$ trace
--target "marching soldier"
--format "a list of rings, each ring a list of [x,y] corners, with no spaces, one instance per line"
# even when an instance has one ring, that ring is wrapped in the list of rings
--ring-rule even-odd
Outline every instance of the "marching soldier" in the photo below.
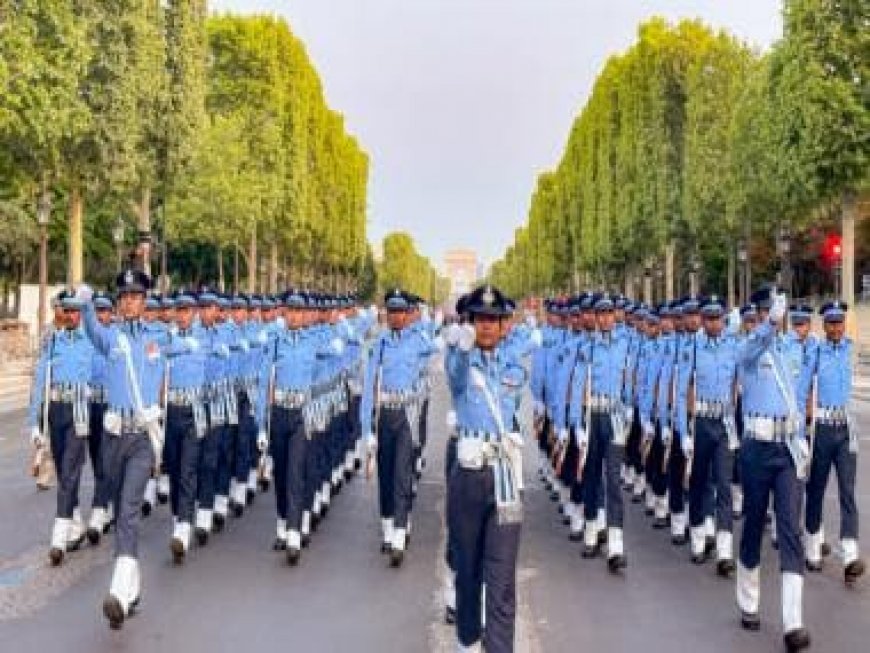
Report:
[[[172,340],[186,343],[186,349],[170,355],[166,401],[164,458],[169,481],[169,497],[173,520],[173,529],[170,548],[176,563],[182,562],[190,547],[195,515],[197,491],[197,468],[200,457],[200,447],[208,427],[204,398],[206,359],[205,340],[202,327],[195,323],[196,298],[190,293],[181,291],[175,299],[175,331]]]
[[[411,508],[414,465],[414,444],[409,409],[415,398],[415,389],[422,370],[433,351],[432,347],[414,332],[406,328],[410,306],[409,295],[396,288],[385,296],[388,327],[375,341],[369,355],[360,409],[360,418],[366,438],[370,460],[377,459],[381,520],[383,540],[382,551],[390,554],[391,566],[401,566],[407,542],[407,532]]]
[[[516,563],[519,543],[521,510],[518,482],[521,469],[517,468],[514,450],[521,449],[521,435],[510,430],[519,398],[526,381],[526,372],[520,363],[501,350],[502,323],[509,315],[507,299],[496,289],[486,285],[471,293],[466,307],[473,322],[463,327],[458,340],[456,355],[451,358],[448,381],[456,401],[458,438],[457,459],[449,484],[448,512],[456,559],[457,633],[460,651],[481,651],[481,645],[490,653],[514,651],[514,629],[516,606]],[[482,584],[486,581],[486,629],[482,629]]]
[[[849,405],[852,386],[852,342],[845,334],[845,315],[848,307],[843,301],[827,302],[821,309],[825,336],[823,341],[810,343],[806,349],[800,387],[800,404],[807,406],[808,423],[814,426],[812,449],[812,460],[806,490],[806,512],[805,516],[807,569],[816,573],[822,569],[822,545],[824,541],[822,517],[824,499],[829,473],[833,465],[837,478],[841,521],[840,542],[844,567],[844,578],[847,585],[852,586],[865,572],[865,564],[858,554],[858,514],[855,491],[858,443]]]
[[[90,543],[96,545],[108,530],[110,522],[108,486],[103,461],[104,423],[107,393],[107,359],[95,351],[92,360],[89,394],[89,451],[94,477],[94,491],[92,507],[87,530],[87,536]],[[95,293],[93,300],[97,318],[102,325],[107,326],[111,324],[113,319],[114,303],[107,293]]]
[[[118,312],[122,322],[116,327],[105,327],[98,322],[90,299],[91,291],[85,286],[76,294],[84,302],[84,320],[85,330],[95,349],[108,359],[108,390],[105,423],[106,434],[104,459],[116,512],[116,534],[115,565],[109,593],[103,604],[103,612],[113,629],[120,628],[130,612],[138,606],[140,598],[140,575],[138,563],[138,538],[141,509],[145,486],[159,460],[162,447],[162,432],[159,422],[158,396],[163,378],[163,358],[157,334],[145,328],[142,321],[145,297],[150,285],[150,278],[141,271],[127,270],[117,277]]]
[[[794,653],[810,646],[810,636],[803,623],[802,608],[804,554],[800,539],[799,516],[802,490],[799,480],[805,474],[809,456],[809,449],[803,433],[803,408],[798,404],[794,381],[788,370],[788,364],[777,342],[776,334],[785,317],[787,306],[784,295],[776,295],[768,288],[756,292],[751,299],[758,307],[760,323],[741,347],[737,360],[743,368],[743,407],[745,431],[741,457],[741,476],[744,498],[744,520],[737,573],[736,595],[743,629],[759,630],[760,575],[761,545],[767,509],[771,493],[773,498],[779,547],[782,587],[782,608],[784,639],[787,650]]]
[[[49,558],[52,565],[61,565],[65,552],[78,549],[84,539],[85,531],[78,505],[78,490],[89,436],[88,390],[94,353],[92,346],[80,328],[81,302],[69,293],[64,293],[59,300],[63,315],[63,328],[54,330],[43,345],[37,365],[27,420],[31,442],[36,449],[50,444],[58,479],[56,515],[52,531]]]
[[[685,371],[685,385],[679,393],[678,412],[682,445],[689,468],[689,519],[692,562],[703,565],[708,556],[706,517],[708,487],[712,482],[715,492],[717,573],[726,578],[734,572],[733,551],[733,523],[731,481],[734,454],[738,445],[734,415],[737,378],[738,342],[724,333],[724,304],[715,296],[702,302],[700,308],[704,331],[694,337],[690,365]]]
[[[583,471],[585,524],[583,556],[587,558],[595,556],[599,547],[597,517],[598,508],[603,502],[606,512],[607,538],[607,564],[611,572],[615,573],[626,567],[627,561],[624,550],[623,529],[624,510],[621,492],[620,471],[624,458],[627,433],[626,414],[621,399],[626,371],[628,341],[614,335],[614,306],[612,298],[605,294],[594,298],[597,332],[593,335],[589,353],[588,372],[574,400],[583,402],[583,417],[578,433],[580,449],[588,451]]]

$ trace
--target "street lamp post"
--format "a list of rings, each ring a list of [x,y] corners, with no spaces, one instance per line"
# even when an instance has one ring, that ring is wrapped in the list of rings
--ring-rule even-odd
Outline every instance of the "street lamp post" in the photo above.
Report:
[[[116,267],[118,271],[120,271],[123,263],[122,258],[122,247],[125,236],[125,225],[122,217],[118,216],[117,220],[112,232],[112,236],[116,251]]]
[[[46,303],[48,268],[47,253],[47,228],[51,212],[51,195],[47,189],[43,188],[37,204],[37,222],[39,226],[40,234],[39,278],[37,335],[41,338],[46,322]]]
[[[791,236],[788,227],[784,226],[780,228],[778,235],[777,247],[781,260],[781,273],[780,284],[787,294],[791,295],[791,281],[790,258]]]
[[[696,255],[693,254],[690,264],[690,295],[697,296],[699,289],[699,275],[701,264]]]

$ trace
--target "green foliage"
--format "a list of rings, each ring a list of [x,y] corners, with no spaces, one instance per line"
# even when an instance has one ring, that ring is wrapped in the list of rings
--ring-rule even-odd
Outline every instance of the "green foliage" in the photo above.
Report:
[[[446,300],[449,294],[450,285],[448,280],[440,276],[427,258],[419,254],[411,236],[403,232],[395,232],[386,236],[383,241],[383,258],[378,271],[378,278],[382,293],[397,287],[421,296],[433,305],[440,304]]]
[[[527,224],[516,232],[514,242],[490,271],[490,278],[513,294],[566,290],[586,281],[617,286],[625,276],[662,260],[667,245],[675,247],[677,262],[683,268],[696,253],[721,287],[728,249],[750,224],[754,233],[768,238],[777,225],[805,228],[821,206],[827,207],[844,193],[868,189],[868,151],[870,147],[870,34],[863,4],[822,0],[789,0],[785,2],[785,38],[763,57],[724,32],[717,33],[693,20],[671,26],[657,17],[640,26],[637,41],[626,53],[608,60],[596,81],[588,101],[573,125],[561,160],[554,171],[541,176],[531,202]]]

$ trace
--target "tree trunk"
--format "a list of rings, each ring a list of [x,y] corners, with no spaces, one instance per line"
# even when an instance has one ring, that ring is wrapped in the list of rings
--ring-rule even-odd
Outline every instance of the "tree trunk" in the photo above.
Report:
[[[728,245],[727,268],[727,288],[728,306],[736,306],[735,275],[736,264],[735,259],[735,254],[733,245]]]
[[[843,191],[842,200],[841,267],[842,300],[853,310],[847,312],[847,329],[850,336],[854,338],[857,334],[855,315],[855,231],[856,217],[858,206],[856,193],[850,189]]]
[[[270,246],[269,269],[268,292],[273,294],[277,292],[278,286],[278,247],[277,240],[273,240]]]
[[[665,300],[669,302],[674,299],[674,286],[675,282],[674,273],[674,263],[676,244],[673,240],[670,240],[665,247]]]
[[[257,248],[257,230],[255,222],[251,228],[251,232],[249,248],[248,265],[248,275],[247,290],[250,294],[256,292],[257,280],[258,257]]]
[[[233,292],[238,294],[240,286],[240,274],[239,251],[239,247],[237,242],[234,242],[233,249],[234,258],[233,259]]]
[[[145,243],[137,242],[136,254],[138,259],[137,264],[146,274],[151,275],[151,223],[150,206],[151,192],[150,188],[143,188],[141,194],[137,214],[138,237],[146,235],[149,240]]]
[[[77,286],[83,281],[83,197],[80,185],[76,181],[70,192],[68,213],[69,227],[68,263],[67,282],[69,286]]]
[[[221,246],[217,246],[217,251],[218,280],[218,285],[220,292],[225,292],[225,287],[224,264],[223,250]]]

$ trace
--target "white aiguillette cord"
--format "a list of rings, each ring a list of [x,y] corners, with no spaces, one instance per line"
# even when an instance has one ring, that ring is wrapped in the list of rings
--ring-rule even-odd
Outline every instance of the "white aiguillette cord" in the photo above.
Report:
[[[498,455],[493,464],[495,498],[499,523],[517,523],[522,520],[521,509],[517,489],[516,475],[517,471],[513,469],[511,461],[505,450],[505,441],[508,437],[500,411],[487,383],[486,379],[479,369],[472,368],[470,374],[473,385],[479,388],[495,421],[502,441],[497,449]]]

